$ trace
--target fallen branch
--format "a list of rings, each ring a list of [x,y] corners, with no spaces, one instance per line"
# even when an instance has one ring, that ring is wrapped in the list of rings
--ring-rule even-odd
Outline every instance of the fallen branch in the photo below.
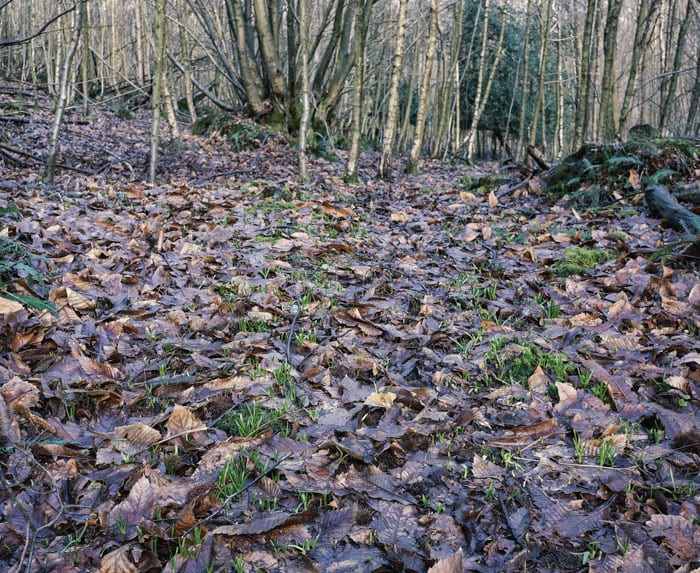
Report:
[[[528,145],[526,149],[527,153],[535,162],[541,169],[545,171],[549,170],[551,166],[547,161],[543,153],[533,145]]]
[[[671,194],[665,186],[661,185],[650,185],[644,191],[647,204],[653,215],[666,219],[671,227],[677,230],[682,231],[692,235],[700,233],[700,216],[696,215],[688,209],[679,203],[677,199]]]
[[[34,155],[19,149],[2,144],[0,144],[0,154],[12,161],[22,166],[29,167],[33,165],[44,165],[44,161],[38,158]],[[55,167],[88,175],[96,175],[98,172],[83,169],[59,163]],[[9,154],[16,154],[27,158],[31,161],[25,162]]]

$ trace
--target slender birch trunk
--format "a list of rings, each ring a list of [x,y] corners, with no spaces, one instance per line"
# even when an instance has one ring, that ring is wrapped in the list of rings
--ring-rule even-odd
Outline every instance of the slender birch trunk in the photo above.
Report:
[[[310,90],[308,57],[309,59],[307,4],[307,0],[298,0],[299,34],[299,47],[301,63],[301,74],[302,110],[299,131],[298,165],[299,171],[298,179],[301,184],[307,183],[309,179],[307,161],[307,136],[310,125]]]
[[[156,0],[156,27],[155,58],[154,72],[152,93],[150,147],[149,180],[150,184],[155,184],[158,158],[159,133],[161,110],[161,100],[164,77],[165,42],[166,24],[166,0]]]
[[[439,0],[431,0],[429,32],[428,35],[428,45],[425,62],[424,73],[420,90],[415,132],[412,146],[407,164],[405,169],[407,173],[417,173],[419,169],[418,164],[423,143],[428,105],[428,101],[430,97],[430,86],[432,81],[433,69],[433,62],[435,55],[437,39],[438,23]]]
[[[357,0],[356,18],[355,22],[354,71],[352,102],[352,125],[351,140],[345,177],[348,182],[357,182],[362,128],[363,89],[367,31],[371,15],[372,2],[365,0]]]
[[[53,184],[55,177],[55,172],[58,149],[60,129],[69,97],[71,79],[73,75],[72,70],[72,64],[80,39],[84,16],[84,11],[86,0],[78,0],[74,6],[70,45],[66,51],[60,73],[59,95],[52,127],[44,175],[45,181],[49,184]]]
[[[389,179],[391,175],[391,160],[399,106],[399,88],[404,52],[408,0],[399,0],[399,8],[397,26],[397,37],[392,66],[387,118],[383,134],[383,143],[378,170],[378,175],[383,179]]]

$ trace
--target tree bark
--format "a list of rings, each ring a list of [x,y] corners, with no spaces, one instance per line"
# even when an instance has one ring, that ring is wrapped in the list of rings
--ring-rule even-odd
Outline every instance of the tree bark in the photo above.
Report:
[[[84,11],[86,0],[77,0],[74,6],[73,20],[70,45],[66,51],[61,69],[59,95],[52,127],[47,156],[44,177],[48,184],[53,184],[55,177],[56,160],[58,151],[60,129],[68,100],[72,75],[72,63],[79,43],[84,17]]]
[[[650,185],[645,190],[645,199],[652,213],[666,219],[671,227],[679,231],[684,231],[691,235],[696,235],[700,234],[700,217],[679,203],[677,199],[668,190],[664,185]]]
[[[692,5],[693,0],[688,0],[686,7],[686,13],[680,24],[673,61],[672,68],[666,82],[665,89],[662,89],[662,95],[663,99],[660,110],[660,115],[658,127],[662,134],[669,126],[669,118],[672,112],[672,103],[677,97],[676,93],[678,84],[678,79],[681,72],[682,64],[689,27],[691,21]],[[675,131],[675,125],[672,131]]]
[[[609,0],[603,39],[603,71],[601,87],[600,120],[603,142],[610,142],[619,136],[616,111],[616,51],[618,40],[618,32],[620,16],[623,0]]]
[[[545,86],[546,70],[550,38],[550,32],[552,17],[553,0],[547,0],[546,16],[543,24],[544,30],[544,35],[541,45],[539,61],[539,66],[538,87],[536,100],[529,132],[529,144],[532,146],[536,144],[538,124],[541,114],[544,127]],[[543,146],[546,142],[543,136]]]
[[[276,46],[274,40],[274,34],[270,22],[270,17],[265,0],[253,0],[253,4],[255,11],[255,24],[258,40],[262,65],[269,83],[274,106],[279,109],[286,112],[286,83],[279,60]],[[294,55],[288,55],[290,58]]]
[[[354,72],[352,102],[352,122],[351,141],[346,169],[345,179],[350,182],[358,182],[358,168],[362,130],[362,120],[364,71],[366,51],[366,38],[371,16],[372,0],[357,0],[357,6],[355,17]]]
[[[391,160],[399,106],[399,87],[403,62],[405,39],[408,0],[399,0],[399,6],[397,26],[397,36],[391,74],[389,98],[386,123],[384,127],[382,150],[377,174],[383,179],[389,179],[391,175]]]
[[[231,31],[235,41],[235,46],[240,68],[240,78],[246,97],[246,102],[254,116],[263,116],[267,110],[264,101],[267,95],[255,61],[252,44],[248,41],[247,27],[242,7],[239,0],[226,0],[227,14]]]
[[[593,45],[593,30],[595,19],[595,13],[597,9],[597,0],[588,0],[582,40],[581,61],[576,97],[576,108],[574,138],[574,148],[578,148],[583,145],[587,132],[590,108],[591,72],[591,65],[593,57],[592,51]]]
[[[529,90],[529,56],[530,46],[531,24],[533,10],[533,0],[528,0],[526,12],[526,16],[523,45],[523,53],[522,57],[523,67],[523,76],[521,94],[521,104],[519,117],[518,138],[518,156],[521,156],[525,151],[525,145],[528,140],[526,132],[527,103]]]
[[[660,6],[660,0],[651,0],[651,5],[649,0],[640,0],[640,2],[635,29],[635,36],[631,54],[630,69],[622,102],[619,120],[619,129],[623,133],[627,130],[631,108],[632,100],[635,92],[635,88],[639,67],[649,43],[652,26],[655,16]]]
[[[165,55],[166,11],[166,0],[156,0],[156,18],[155,22],[156,26],[156,35],[154,59],[154,70],[151,106],[150,158],[149,167],[149,183],[155,184],[158,158],[158,147],[160,138],[159,134],[161,110],[161,98],[163,91]]]
[[[455,132],[459,130],[458,98],[460,77],[459,68],[459,57],[463,35],[462,28],[462,21],[464,9],[464,0],[457,0],[453,8],[453,31],[446,77],[440,93],[438,107],[437,131],[431,153],[432,157],[438,157],[441,153],[441,149],[445,154],[450,145],[449,133],[453,118],[457,118],[455,122]],[[460,140],[458,132],[455,139],[456,146]]]
[[[437,40],[438,24],[439,0],[431,0],[429,29],[428,36],[428,46],[425,60],[424,73],[420,90],[414,138],[408,161],[405,170],[408,173],[417,173],[419,169],[418,165],[423,143],[428,105],[428,101],[431,93],[430,86],[432,81],[433,69],[433,62],[435,55]]]
[[[298,0],[299,34],[299,41],[301,65],[302,110],[299,131],[299,146],[298,153],[299,181],[302,185],[307,183],[309,178],[308,174],[307,159],[307,135],[310,125],[310,92],[308,54],[308,44],[309,40],[308,33],[307,0]]]
[[[686,121],[686,133],[698,135],[700,132],[700,124],[697,120],[698,110],[700,103],[700,46],[697,47],[696,54],[696,58],[695,75],[688,115]]]
[[[493,59],[485,87],[482,89],[480,85],[483,71],[482,68],[484,64],[483,57],[485,54],[482,50],[482,60],[480,63],[479,79],[480,81],[477,87],[477,96],[474,103],[474,112],[471,125],[467,139],[467,160],[471,162],[474,152],[474,144],[479,122],[482,116],[489,98],[492,85],[501,57],[506,23],[506,9],[502,7],[501,25],[495,53]],[[488,20],[487,13],[489,0],[485,0],[484,33],[485,38],[487,34],[487,26]]]

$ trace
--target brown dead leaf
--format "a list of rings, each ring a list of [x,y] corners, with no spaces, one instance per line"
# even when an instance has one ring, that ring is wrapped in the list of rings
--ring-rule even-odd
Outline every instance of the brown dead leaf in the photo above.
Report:
[[[428,569],[428,573],[463,573],[463,553],[461,548],[456,552],[450,556],[440,560]]]
[[[503,434],[489,439],[491,445],[502,447],[519,447],[531,444],[532,442],[551,435],[559,431],[559,424],[555,418],[548,418],[543,421],[505,431]]]
[[[501,479],[505,474],[505,469],[487,460],[483,457],[477,454],[473,456],[472,469],[473,476],[478,479],[486,479],[490,478]]]
[[[630,171],[628,180],[632,188],[637,191],[641,189],[640,176],[638,172],[634,169],[631,169]]]
[[[117,530],[117,522],[121,529],[125,529],[124,537],[131,540],[137,536],[137,527],[145,520],[149,520],[153,518],[154,505],[156,498],[156,491],[147,476],[143,476],[134,483],[126,499],[114,507],[107,517],[109,525]]]
[[[0,387],[0,392],[4,398],[10,409],[17,409],[18,407],[29,408],[34,407],[39,401],[39,390],[33,385],[15,376]]]
[[[4,321],[8,321],[12,319],[16,315],[24,309],[23,305],[16,301],[1,297],[0,296],[0,316]]]
[[[488,201],[490,208],[494,209],[495,208],[499,205],[499,201],[494,191],[492,189],[489,193],[488,197]]]
[[[160,432],[141,422],[136,423],[124,426],[119,426],[115,428],[115,435],[124,442],[117,441],[116,446],[121,451],[125,451],[122,446],[127,446],[129,453],[133,455],[147,448],[160,440],[161,436]]]
[[[411,216],[404,211],[396,212],[391,213],[390,220],[393,222],[400,222],[404,223],[408,222],[412,220]]]
[[[700,527],[682,516],[672,515],[661,515],[657,514],[652,516],[647,524],[653,537],[664,537],[664,544],[671,549],[672,553],[679,561],[684,563],[697,558],[700,545]]]
[[[324,214],[336,218],[352,218],[354,215],[353,209],[349,207],[339,207],[329,203],[323,201],[322,205],[322,209]]]
[[[541,367],[542,366],[538,365],[532,375],[528,379],[528,387],[532,390],[541,394],[545,394],[548,390],[551,383],[551,379],[547,375]]]
[[[397,394],[390,392],[374,392],[365,399],[366,405],[388,409],[392,407],[397,397]]]
[[[207,431],[207,426],[192,413],[188,408],[179,405],[175,405],[166,425],[167,432],[166,439],[170,439],[174,437],[185,436],[196,432]]]
[[[85,296],[70,288],[66,288],[66,296],[67,302],[73,309],[83,311],[89,310],[93,310],[96,306],[96,302],[93,300],[91,300]]]
[[[103,556],[100,563],[100,573],[137,573],[163,567],[155,554],[145,549],[141,544],[135,543],[130,543],[119,548]]]

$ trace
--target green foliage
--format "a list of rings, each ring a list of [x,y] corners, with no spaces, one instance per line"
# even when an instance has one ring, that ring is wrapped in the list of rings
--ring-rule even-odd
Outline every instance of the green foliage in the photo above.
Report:
[[[645,175],[645,184],[656,184],[663,180],[680,175],[691,175],[700,165],[700,153],[697,145],[688,140],[655,138],[651,139],[644,138],[632,140],[623,144],[606,145],[586,144],[565,159],[549,173],[548,190],[556,196],[568,193],[589,192],[592,188],[599,192],[598,197],[590,197],[585,202],[572,196],[575,204],[587,206],[614,201],[613,191],[628,189],[631,193],[635,192],[630,183],[630,170],[634,169],[639,173]]]
[[[220,110],[207,110],[200,115],[192,127],[193,134],[210,136],[214,134],[218,134],[228,140],[235,151],[240,151],[260,148],[271,134],[269,130],[264,126],[249,120],[242,119]]]
[[[575,275],[582,275],[604,262],[611,259],[615,256],[614,252],[603,249],[590,249],[582,247],[570,247],[564,250],[563,258],[555,263],[553,268],[555,276],[564,277]]]
[[[52,303],[33,295],[6,291],[15,280],[24,279],[32,289],[46,291],[46,278],[44,272],[39,267],[49,268],[50,261],[45,257],[31,253],[24,245],[17,241],[0,236],[0,288],[4,293],[5,297],[41,311],[47,310],[53,314],[57,314],[57,310]]]
[[[228,412],[217,425],[222,430],[231,436],[254,437],[263,431],[269,424],[272,418],[271,414],[255,402],[245,404],[235,410]]]
[[[491,346],[486,356],[486,362],[493,372],[497,379],[507,384],[518,384],[525,385],[535,371],[539,367],[555,379],[559,381],[565,381],[568,376],[576,372],[575,366],[570,363],[565,355],[554,352],[545,352],[533,343],[525,341],[510,341],[506,338],[498,338],[491,341]]]
[[[464,176],[460,179],[460,186],[463,190],[477,194],[487,194],[491,191],[496,189],[501,185],[508,182],[508,179],[492,175],[475,178]]]
[[[224,465],[218,476],[215,486],[214,497],[223,502],[240,494],[245,488],[251,473],[247,470],[247,459],[242,451],[239,457],[228,460]]]
[[[314,132],[314,136],[311,140],[311,145],[309,148],[309,152],[330,162],[335,163],[340,162],[340,157],[334,152],[338,145],[333,136],[326,137],[322,132]]]
[[[495,74],[488,101],[480,120],[478,129],[491,131],[495,138],[501,137],[507,128],[510,136],[517,135],[518,121],[512,121],[507,125],[506,119],[513,109],[519,109],[522,104],[526,106],[526,124],[530,123],[534,107],[528,98],[522,102],[522,95],[513,76],[513,70],[520,70],[522,66],[522,55],[524,35],[534,33],[525,29],[523,16],[514,11],[506,19],[502,54]],[[464,7],[463,32],[465,39],[462,43],[460,58],[466,64],[460,89],[464,96],[461,100],[462,128],[467,129],[472,121],[477,85],[476,80],[480,57],[480,49],[474,48],[481,45],[484,17],[481,2],[467,2]],[[495,47],[500,32],[501,8],[491,6],[489,15],[488,40],[489,45]],[[555,111],[557,103],[554,97],[548,93],[545,99],[546,126],[549,140],[553,135]],[[538,54],[535,43],[531,42],[531,50],[529,68],[530,77],[538,77]],[[546,66],[550,73],[556,73],[556,61],[553,53],[547,59]],[[490,66],[495,49],[491,49],[485,65]],[[476,39],[471,41],[466,38]]]

